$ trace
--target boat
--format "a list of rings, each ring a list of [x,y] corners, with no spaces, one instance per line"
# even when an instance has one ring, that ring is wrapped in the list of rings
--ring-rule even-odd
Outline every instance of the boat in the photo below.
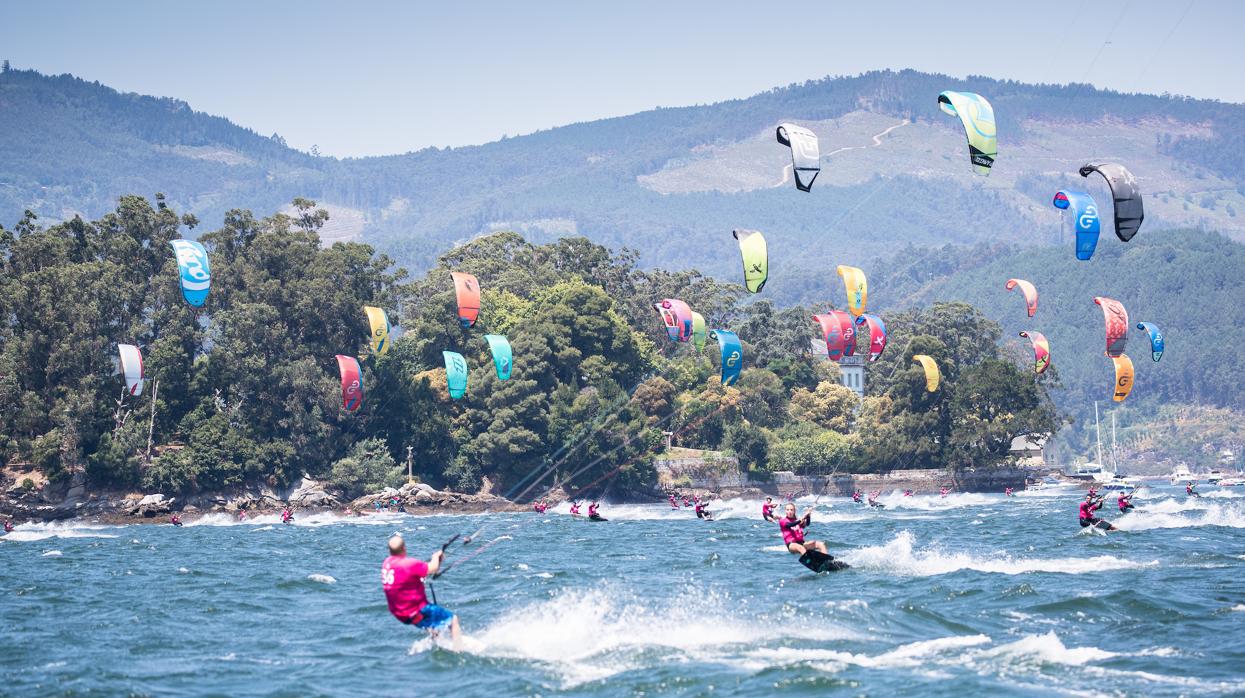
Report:
[[[1099,489],[1105,491],[1130,491],[1138,488],[1139,484],[1136,480],[1129,478],[1121,477],[1117,477],[1105,482],[1100,485]]]
[[[1098,463],[1090,462],[1079,465],[1071,472],[1066,474],[1068,477],[1081,480],[1102,481],[1110,478],[1112,474],[1105,471],[1102,465]]]
[[[1245,487],[1245,478],[1237,477],[1224,477],[1217,482],[1218,486],[1223,487]]]
[[[1187,483],[1195,479],[1193,475],[1186,464],[1180,463],[1175,468],[1170,476],[1170,481],[1172,485],[1178,485]]]

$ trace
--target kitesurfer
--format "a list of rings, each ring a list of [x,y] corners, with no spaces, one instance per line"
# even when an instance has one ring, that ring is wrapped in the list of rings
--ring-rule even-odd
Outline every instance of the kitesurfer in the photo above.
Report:
[[[1197,481],[1196,480],[1186,483],[1186,496],[1199,497],[1200,499],[1200,493],[1196,492]]]
[[[1013,489],[1012,487],[1006,487],[1005,490],[1005,495],[1006,497],[1010,497],[1014,496]]]
[[[243,522],[247,520],[247,515],[245,509],[240,509],[239,511],[238,518],[239,522]]]
[[[947,497],[949,493],[949,489],[945,486],[944,486],[940,488],[940,496],[943,498]]]
[[[573,501],[570,508],[570,516],[577,517],[581,516],[579,505],[579,501]]]
[[[694,502],[694,510],[697,517],[706,520],[713,520],[713,515],[707,508],[707,503],[701,500],[697,497]]]
[[[183,523],[180,518],[178,514],[173,514],[170,516],[169,523],[172,525],[179,527],[183,526]]]
[[[863,503],[863,494],[860,490],[855,490],[852,495],[852,499],[855,503],[859,504]]]
[[[281,519],[283,524],[289,524],[293,522],[294,518],[291,510],[288,507],[282,510]]]
[[[777,520],[774,514],[775,505],[772,502],[772,497],[766,497],[765,502],[762,506],[762,511],[763,519],[769,522],[774,522]]]
[[[802,518],[796,518],[796,507],[794,503],[788,503],[785,508],[785,517],[780,520],[779,524],[784,544],[790,553],[802,555],[810,549],[828,555],[824,541],[806,541],[804,537],[804,530],[811,522],[811,510],[807,511]]]
[[[599,506],[596,501],[592,501],[589,505],[588,510],[588,518],[593,521],[605,521],[606,519],[599,514]]]
[[[5,534],[10,533],[14,530],[14,526],[11,520],[6,519],[4,523],[4,530]]]
[[[1131,498],[1135,495],[1135,491],[1127,494],[1121,492],[1117,500],[1118,507],[1121,514],[1124,514],[1136,507],[1131,502]]]
[[[683,508],[691,508],[693,505],[693,501],[684,495],[683,500]]]
[[[913,491],[910,489],[905,489],[904,493],[903,494],[904,497],[909,497],[913,496]]]
[[[1093,526],[1106,531],[1115,530],[1115,527],[1109,522],[1094,516],[1094,512],[1101,508],[1103,504],[1103,500],[1092,493],[1087,493],[1085,500],[1079,505],[1079,523],[1082,528]]]
[[[674,494],[668,494],[668,499],[671,509],[680,509],[679,504],[676,499]]]
[[[880,503],[876,501],[881,494],[881,489],[876,491],[872,492],[868,495],[867,499],[869,507],[884,507],[885,505]]]
[[[382,583],[390,612],[396,618],[403,623],[428,630],[435,636],[437,631],[449,624],[454,651],[459,651],[461,636],[458,620],[454,613],[440,606],[427,601],[423,579],[439,573],[444,556],[442,549],[434,552],[427,563],[407,557],[405,543],[401,534],[396,533],[388,539],[389,555],[382,564]]]

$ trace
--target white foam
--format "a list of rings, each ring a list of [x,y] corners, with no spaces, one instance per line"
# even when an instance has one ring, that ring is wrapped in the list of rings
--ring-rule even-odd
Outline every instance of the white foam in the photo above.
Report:
[[[885,504],[888,509],[929,511],[942,510],[965,507],[973,507],[996,503],[1004,499],[1003,494],[991,495],[975,493],[950,493],[945,497],[936,494],[932,495],[921,495],[905,496],[900,490],[894,490],[879,497],[876,501]]]
[[[1122,530],[1141,530],[1217,526],[1236,528],[1245,528],[1245,514],[1240,507],[1229,504],[1219,504],[1211,503],[1202,508],[1185,510],[1178,513],[1164,513],[1152,510],[1135,511],[1131,514],[1114,522]]]
[[[808,664],[825,671],[838,672],[846,665],[852,665],[869,668],[907,668],[925,666],[932,657],[953,651],[958,655],[960,650],[992,642],[990,636],[980,635],[954,636],[918,641],[901,645],[890,651],[877,655],[818,649],[781,647],[756,649],[746,653],[744,664],[747,669],[758,671],[778,665]]]
[[[841,556],[854,567],[912,576],[932,576],[967,570],[1011,575],[1035,572],[1048,572],[1068,574],[1082,574],[1144,567],[1158,564],[1157,560],[1147,563],[1137,563],[1111,556],[1056,558],[1014,558],[1002,551],[989,556],[981,556],[960,552],[945,552],[933,549],[915,550],[913,534],[903,530],[885,545],[865,547]]]
[[[1118,654],[1090,646],[1069,649],[1052,631],[1042,635],[1028,635],[1017,641],[978,652],[977,657],[1005,658],[1024,664],[1058,664],[1072,666],[1081,666],[1117,656]]]
[[[41,557],[60,557],[64,554],[59,550],[48,550],[43,553]]]
[[[1245,612],[1245,604],[1237,604],[1233,606],[1228,610],[1235,612]]]
[[[64,539],[73,538],[117,538],[118,536],[103,531],[115,530],[115,527],[93,525],[75,522],[31,522],[17,525],[14,530],[5,536],[6,540],[17,542],[27,542],[58,538]]]
[[[649,599],[608,589],[568,590],[551,599],[513,610],[473,636],[480,644],[475,648],[464,646],[466,651],[487,656],[530,660],[547,667],[569,688],[647,665],[646,651],[659,647],[668,654],[677,653],[701,661],[736,662],[740,646],[749,647],[773,638],[771,623],[735,616],[739,603],[691,588],[656,609]],[[796,640],[838,640],[855,636],[851,631],[823,621],[814,623],[788,619],[785,637]]]
[[[334,584],[338,581],[333,577],[325,574],[313,573],[308,576],[307,579],[314,582],[325,584]]]

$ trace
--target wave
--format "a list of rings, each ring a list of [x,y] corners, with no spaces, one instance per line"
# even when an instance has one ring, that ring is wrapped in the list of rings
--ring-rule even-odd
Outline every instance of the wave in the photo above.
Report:
[[[1108,556],[1056,558],[1016,558],[1003,554],[986,557],[959,552],[951,553],[935,550],[916,550],[914,544],[914,537],[909,531],[902,531],[884,545],[867,547],[844,553],[841,557],[854,567],[910,576],[934,576],[965,570],[1011,575],[1038,572],[1080,574],[1138,568],[1159,564],[1157,560],[1146,563],[1139,563]]]
[[[1240,507],[1212,503],[1205,506],[1182,508],[1170,513],[1154,508],[1147,507],[1112,521],[1119,529],[1127,531],[1214,526],[1237,528],[1245,528],[1245,512]]]
[[[754,671],[759,671],[779,665],[808,664],[816,668],[828,671],[840,671],[846,664],[869,668],[908,668],[926,665],[938,654],[952,653],[956,656],[946,658],[951,662],[958,658],[963,649],[989,643],[991,637],[980,635],[953,636],[913,642],[901,645],[892,650],[876,655],[829,650],[790,647],[757,649],[747,653],[743,662],[744,668]]]
[[[104,532],[116,529],[110,526],[94,525],[71,522],[31,522],[18,525],[13,531],[3,536],[4,540],[19,542],[28,542],[56,538],[66,539],[71,538],[117,538],[118,535]]]
[[[316,527],[339,524],[380,525],[389,525],[402,520],[405,514],[389,512],[367,514],[360,516],[346,516],[337,512],[323,511],[314,513],[302,514],[295,512],[295,517],[290,526],[307,527]],[[216,527],[227,526],[266,526],[271,527],[282,524],[280,512],[250,515],[244,520],[239,520],[236,514],[213,512],[185,522],[184,527],[212,526]]]
[[[774,639],[773,623],[754,617],[738,616],[740,603],[693,587],[656,607],[648,597],[623,593],[613,588],[586,590],[566,590],[553,598],[510,611],[469,638],[462,648],[470,653],[489,657],[532,661],[560,679],[566,689],[650,665],[654,649],[668,656],[675,652],[692,660],[725,663],[737,662],[740,648],[748,648]],[[854,631],[814,618],[784,618],[784,640],[832,641],[856,637]],[[421,641],[411,648],[416,652],[433,647],[433,642]]]
[[[1082,666],[1086,664],[1116,657],[1118,654],[1090,646],[1073,648],[1068,647],[1051,631],[1042,635],[1028,635],[1014,642],[977,652],[975,658],[1001,658],[1022,664],[1056,664],[1070,666]]]
[[[329,575],[316,573],[308,575],[307,579],[314,582],[325,584],[334,584],[338,581],[333,577]]]
[[[977,493],[952,493],[944,497],[937,495],[921,495],[905,496],[900,490],[893,490],[876,499],[881,503],[885,504],[888,509],[902,509],[927,511],[979,506],[997,503],[1003,499],[1002,492],[998,495],[989,495]]]

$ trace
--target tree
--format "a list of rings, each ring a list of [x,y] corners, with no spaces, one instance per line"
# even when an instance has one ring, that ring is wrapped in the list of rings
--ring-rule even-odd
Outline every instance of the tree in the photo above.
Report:
[[[375,492],[387,487],[399,487],[404,479],[402,471],[389,453],[385,443],[380,438],[370,438],[357,442],[347,456],[333,463],[330,480],[333,485],[341,489],[346,496],[354,498],[369,492]]]

